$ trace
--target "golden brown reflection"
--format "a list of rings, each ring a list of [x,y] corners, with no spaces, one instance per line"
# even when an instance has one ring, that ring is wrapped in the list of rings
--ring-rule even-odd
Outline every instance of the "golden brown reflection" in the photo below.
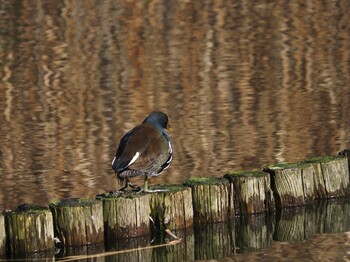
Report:
[[[0,129],[0,173],[0,206],[10,208],[24,202],[46,204],[54,198],[71,197],[92,197],[98,193],[115,189],[117,185],[110,164],[121,136],[156,108],[169,114],[173,131],[170,135],[173,141],[175,154],[171,167],[160,177],[152,179],[152,183],[180,183],[191,176],[222,176],[225,171],[259,168],[264,164],[280,161],[294,161],[317,155],[333,154],[349,146],[349,99],[349,30],[350,8],[347,1],[332,2],[308,1],[280,1],[276,3],[249,1],[120,1],[5,1],[0,4]]]

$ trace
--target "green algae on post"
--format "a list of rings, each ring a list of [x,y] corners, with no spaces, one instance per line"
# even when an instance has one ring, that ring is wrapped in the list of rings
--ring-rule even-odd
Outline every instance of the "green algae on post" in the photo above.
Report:
[[[235,171],[227,172],[224,177],[226,178],[235,177],[233,176],[240,177],[263,177],[267,174],[259,170],[243,171],[243,170],[241,171]]]
[[[267,167],[263,170],[271,174],[272,184],[272,188],[274,191],[277,207],[283,207],[296,206],[308,204],[318,199],[325,199],[345,196],[349,194],[349,171],[347,158],[342,156],[326,156],[322,157],[314,157],[301,162],[291,163],[281,163]]]
[[[103,242],[104,236],[102,202],[91,199],[80,199],[75,198],[71,199],[64,199],[60,201],[54,201],[49,204],[54,217],[54,226],[56,235],[63,245],[67,246],[95,244]]]
[[[50,210],[46,207],[39,206],[35,205],[23,204],[16,209],[11,211],[4,212],[5,217],[6,231],[8,242],[9,252],[12,254],[29,253],[47,250],[54,248],[54,242],[53,219]]]
[[[344,156],[324,156],[322,157],[317,157],[309,158],[303,162],[308,163],[313,166],[314,170],[315,187],[317,191],[317,199],[343,197],[349,195],[349,173],[348,158]]]
[[[231,213],[234,214],[234,209],[231,201],[229,195],[229,183],[227,179],[221,178],[214,178],[211,177],[207,178],[192,178],[184,182],[184,185],[191,187],[192,191],[192,199],[194,215],[194,220],[196,225],[198,225],[206,223],[210,223],[226,221],[229,219]]]
[[[234,203],[235,209],[235,214],[240,215],[258,213],[275,210],[275,203],[272,189],[271,188],[270,174],[260,171],[254,171],[239,171],[231,172],[227,173],[224,177],[228,179],[230,183],[230,201]]]
[[[194,177],[187,180],[183,183],[183,185],[188,186],[203,185],[214,185],[225,184],[227,183],[226,179],[222,178],[208,177]]]
[[[51,201],[51,203],[49,204],[61,207],[77,207],[88,206],[92,206],[99,202],[98,201],[98,200],[82,198],[70,198],[66,199],[63,199],[59,201],[57,200]]]
[[[279,208],[295,206],[305,205],[310,203],[315,200],[315,196],[316,194],[314,184],[314,179],[313,174],[314,170],[311,164],[307,163],[277,163],[279,164],[267,166],[263,170],[271,175],[271,183],[274,194],[276,205]]]

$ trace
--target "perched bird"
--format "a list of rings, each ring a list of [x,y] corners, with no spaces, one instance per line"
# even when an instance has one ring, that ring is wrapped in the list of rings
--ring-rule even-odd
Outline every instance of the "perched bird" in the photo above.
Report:
[[[129,178],[132,177],[144,175],[145,177],[143,191],[149,192],[160,191],[158,190],[148,190],[148,177],[157,176],[165,169],[168,167],[172,159],[173,150],[169,136],[163,129],[169,129],[168,122],[168,116],[164,113],[159,111],[155,111],[148,115],[142,123],[126,133],[122,138],[120,142],[115,156],[112,162],[112,167],[122,187],[117,191],[123,191],[129,186],[136,190],[142,190],[137,186],[133,185],[129,182]]]

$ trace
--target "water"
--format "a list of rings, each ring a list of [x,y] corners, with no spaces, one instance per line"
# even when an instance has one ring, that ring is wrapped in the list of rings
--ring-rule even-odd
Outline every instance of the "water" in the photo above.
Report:
[[[236,218],[226,223],[219,223],[207,225],[192,229],[173,231],[182,240],[176,243],[173,238],[168,235],[156,235],[140,238],[133,238],[109,243],[105,246],[98,245],[94,246],[61,248],[56,250],[56,256],[52,251],[47,253],[31,254],[22,255],[16,258],[37,259],[45,259],[49,260],[55,257],[63,261],[75,261],[79,259],[83,261],[151,261],[232,261],[348,261],[350,257],[349,249],[350,241],[350,200],[323,201],[310,206],[283,210],[274,214],[259,214]]]
[[[12,208],[24,202],[46,205],[52,200],[67,197],[93,197],[99,193],[113,190],[119,187],[111,169],[110,164],[121,136],[144,119],[147,114],[155,109],[168,113],[173,131],[170,135],[173,142],[174,158],[170,167],[160,177],[151,179],[152,184],[180,183],[192,176],[222,176],[226,171],[255,169],[270,163],[302,160],[310,156],[336,154],[341,150],[350,147],[350,122],[349,31],[350,7],[348,1],[306,1],[302,2],[280,1],[276,3],[259,1],[95,1],[0,1],[0,208]],[[142,179],[135,179],[136,184],[142,183]]]

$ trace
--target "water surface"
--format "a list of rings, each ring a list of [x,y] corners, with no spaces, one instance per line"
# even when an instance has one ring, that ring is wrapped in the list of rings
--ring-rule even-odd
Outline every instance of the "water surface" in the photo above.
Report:
[[[153,184],[180,183],[192,176],[223,176],[227,171],[256,169],[266,164],[284,161],[299,161],[311,156],[337,154],[340,150],[350,147],[350,77],[349,73],[350,49],[350,7],[348,1],[227,1],[123,1],[0,1],[0,208],[12,208],[24,202],[46,205],[52,200],[68,197],[90,197],[119,187],[110,165],[120,138],[127,131],[141,122],[148,113],[156,109],[166,112],[169,116],[173,131],[170,135],[173,142],[174,157],[170,167],[160,177],[150,180]],[[135,179],[135,183],[142,183],[142,179]]]

